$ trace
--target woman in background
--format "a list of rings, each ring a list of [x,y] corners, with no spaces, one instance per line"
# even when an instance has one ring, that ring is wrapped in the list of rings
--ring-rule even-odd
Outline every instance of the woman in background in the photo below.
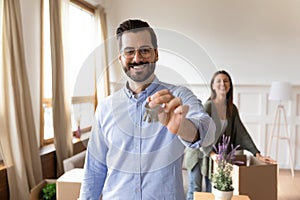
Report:
[[[215,124],[216,128],[215,139],[214,144],[219,143],[222,137],[219,137],[223,134],[230,137],[230,143],[234,146],[240,145],[239,150],[247,150],[259,159],[265,162],[270,163],[276,162],[268,157],[262,156],[253,141],[244,125],[241,120],[239,114],[237,107],[233,103],[233,87],[232,80],[229,74],[226,71],[222,70],[214,73],[210,83],[211,95],[207,101],[204,106],[205,111],[211,116]],[[205,191],[211,192],[211,183],[210,181],[212,173],[212,160],[216,160],[216,154],[211,146],[207,147],[204,147],[200,149],[197,149],[199,157],[198,158],[201,162],[197,163],[198,167],[200,167],[203,177],[205,177],[206,187]],[[187,157],[185,158],[186,162],[194,163],[195,156],[190,156],[196,154],[194,150],[188,149],[186,155]],[[194,173],[198,171],[189,170],[190,177],[201,177]],[[188,181],[190,181],[190,185],[197,184],[198,180],[196,181],[192,179]],[[228,149],[229,152],[232,149]],[[190,187],[189,190],[193,190]],[[202,159],[200,158],[204,155]]]

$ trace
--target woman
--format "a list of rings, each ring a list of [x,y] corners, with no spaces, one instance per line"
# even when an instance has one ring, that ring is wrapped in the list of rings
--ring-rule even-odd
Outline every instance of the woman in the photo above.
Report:
[[[214,73],[210,83],[211,95],[207,101],[204,106],[205,110],[212,118],[216,126],[215,140],[214,144],[220,143],[221,135],[224,134],[230,137],[230,143],[234,146],[240,145],[240,150],[247,150],[259,159],[265,162],[272,163],[275,161],[267,157],[263,157],[260,153],[242,122],[239,116],[238,108],[233,104],[233,87],[231,78],[229,74],[225,71],[221,70]],[[209,192],[211,191],[211,183],[210,183],[212,164],[212,160],[216,160],[216,153],[213,151],[212,146],[201,148],[199,155],[207,155],[202,158],[202,163],[196,163],[201,165],[201,170],[202,174],[205,178],[206,184],[206,191]],[[185,160],[192,163],[194,162],[189,158],[193,159],[191,155],[195,154],[194,150],[188,149]],[[189,177],[198,177],[195,175],[193,169],[188,172],[193,174]],[[196,184],[195,180],[191,179],[189,184]]]

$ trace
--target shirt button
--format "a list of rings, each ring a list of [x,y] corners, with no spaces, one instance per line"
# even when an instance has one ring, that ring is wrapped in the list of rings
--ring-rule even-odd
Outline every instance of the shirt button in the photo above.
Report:
[[[136,193],[139,193],[140,191],[139,187],[138,189],[137,187],[135,190]]]

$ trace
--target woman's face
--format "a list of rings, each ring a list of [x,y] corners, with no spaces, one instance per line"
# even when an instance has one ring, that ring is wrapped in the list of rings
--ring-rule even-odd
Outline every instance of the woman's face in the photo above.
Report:
[[[230,80],[228,76],[224,74],[218,74],[215,78],[213,82],[212,88],[216,93],[216,95],[217,97],[221,95],[222,96],[226,95],[230,89]]]

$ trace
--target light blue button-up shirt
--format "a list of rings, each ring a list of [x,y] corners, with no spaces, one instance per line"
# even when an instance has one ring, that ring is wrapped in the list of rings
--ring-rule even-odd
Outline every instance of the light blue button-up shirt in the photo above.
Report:
[[[184,150],[186,146],[198,148],[204,143],[203,138],[213,129],[214,125],[211,119],[204,111],[200,100],[188,89],[184,87],[171,85],[161,82],[156,78],[151,85],[146,88],[136,99],[131,91],[126,87],[99,102],[95,115],[95,123],[93,126],[91,137],[88,145],[84,170],[84,177],[80,194],[80,199],[98,200],[101,193],[104,200],[184,200],[185,196],[183,187],[182,172],[182,162]],[[189,111],[186,117],[194,123],[200,134],[200,140],[192,144],[183,140],[178,136],[173,134],[164,126],[159,122],[151,122],[143,121],[143,116],[145,112],[145,105],[147,97],[158,91],[166,88],[170,90],[173,95],[181,98],[184,105],[189,105]]]

